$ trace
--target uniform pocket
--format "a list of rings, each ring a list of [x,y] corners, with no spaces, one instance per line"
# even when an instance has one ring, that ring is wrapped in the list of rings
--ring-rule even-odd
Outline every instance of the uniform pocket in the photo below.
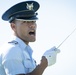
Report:
[[[26,69],[30,72],[34,70],[36,68],[36,64],[34,60],[30,58],[29,54],[25,51],[23,51],[23,54],[24,58],[23,62],[25,69]]]
[[[35,62],[32,62],[31,59],[25,59],[24,62],[24,66],[27,71],[28,69],[28,73],[33,71],[36,67],[37,66],[33,64],[35,64]]]
[[[25,68],[33,68],[33,63],[32,65],[31,59],[26,59],[25,58],[24,63]]]

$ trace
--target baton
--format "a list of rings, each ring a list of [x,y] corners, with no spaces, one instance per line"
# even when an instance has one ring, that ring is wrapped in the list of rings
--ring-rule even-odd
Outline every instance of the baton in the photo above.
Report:
[[[76,28],[65,38],[62,42],[61,42],[57,48],[59,48],[70,36],[75,32]]]

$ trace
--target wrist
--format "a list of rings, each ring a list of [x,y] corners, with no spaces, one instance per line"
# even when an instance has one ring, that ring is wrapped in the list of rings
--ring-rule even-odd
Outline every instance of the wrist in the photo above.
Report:
[[[45,56],[42,56],[41,63],[39,64],[45,68],[48,66],[48,62]]]

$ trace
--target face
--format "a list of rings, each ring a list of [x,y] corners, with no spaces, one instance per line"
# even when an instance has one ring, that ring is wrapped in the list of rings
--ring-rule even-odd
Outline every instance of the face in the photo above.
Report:
[[[30,42],[34,42],[36,39],[36,21],[21,21],[17,20],[13,23],[11,23],[11,26],[14,31],[15,35],[20,38],[27,44]]]

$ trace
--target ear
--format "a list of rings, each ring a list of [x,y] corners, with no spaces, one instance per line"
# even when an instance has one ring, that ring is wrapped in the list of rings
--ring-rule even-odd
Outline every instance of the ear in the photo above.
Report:
[[[16,27],[15,23],[11,23],[11,27],[13,31],[14,30],[15,32]]]

